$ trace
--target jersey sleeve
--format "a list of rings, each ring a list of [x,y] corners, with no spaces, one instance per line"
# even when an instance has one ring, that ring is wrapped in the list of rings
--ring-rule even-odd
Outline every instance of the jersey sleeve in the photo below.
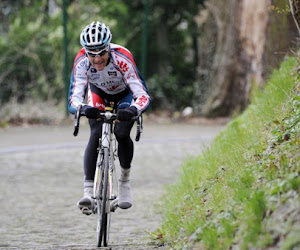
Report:
[[[76,111],[79,105],[84,103],[83,102],[85,97],[86,91],[88,84],[87,74],[86,73],[88,69],[87,66],[86,62],[86,58],[84,49],[82,49],[77,55],[74,61],[73,69],[71,74],[69,91],[68,100],[68,109],[70,113],[74,114]]]
[[[148,93],[147,87],[145,82],[139,72],[137,67],[131,54],[126,48],[118,47],[111,50],[115,53],[115,63],[118,70],[122,73],[124,82],[133,94],[135,101],[132,105],[136,107],[138,110],[143,111],[147,109],[150,105],[151,101],[150,95]]]

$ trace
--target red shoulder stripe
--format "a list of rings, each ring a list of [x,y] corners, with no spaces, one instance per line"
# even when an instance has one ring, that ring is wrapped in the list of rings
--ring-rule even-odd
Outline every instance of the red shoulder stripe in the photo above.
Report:
[[[83,47],[78,53],[75,58],[74,61],[75,62],[81,57],[85,54],[85,50]]]
[[[116,48],[115,50],[124,55],[136,66],[136,65],[131,53],[126,50],[122,48]]]

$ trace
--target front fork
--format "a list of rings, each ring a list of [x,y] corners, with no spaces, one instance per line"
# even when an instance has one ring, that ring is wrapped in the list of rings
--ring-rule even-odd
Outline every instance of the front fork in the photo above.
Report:
[[[100,139],[99,137],[99,148],[97,149],[98,153],[98,155],[96,167],[96,178],[94,181],[94,198],[100,198],[101,200],[101,197],[95,197],[97,196],[96,192],[97,188],[97,186],[101,180],[102,176],[101,175],[101,165],[103,164],[104,156],[104,148],[107,147],[110,149],[109,154],[110,154],[109,161],[108,184],[108,190],[109,196],[106,203],[106,210],[107,212],[114,211],[116,211],[115,210],[117,206],[117,199],[116,201],[117,195],[116,190],[114,190],[114,183],[116,176],[114,161],[117,155],[117,147],[116,140],[112,131],[112,128],[110,123],[103,123],[102,128],[102,135]]]

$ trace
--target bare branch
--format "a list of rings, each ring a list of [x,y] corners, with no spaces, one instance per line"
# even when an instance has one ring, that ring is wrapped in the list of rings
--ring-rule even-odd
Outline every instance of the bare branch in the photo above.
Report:
[[[295,9],[297,9],[297,2],[294,2],[298,0],[289,0],[289,5],[291,12],[292,15],[298,31],[298,32],[300,36],[300,28],[297,20],[296,17]]]

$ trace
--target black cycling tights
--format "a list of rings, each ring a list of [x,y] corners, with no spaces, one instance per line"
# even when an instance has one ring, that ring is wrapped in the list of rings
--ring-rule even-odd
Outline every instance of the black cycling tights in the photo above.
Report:
[[[118,142],[118,155],[121,167],[126,169],[130,168],[134,150],[133,142],[130,137],[130,132],[132,127],[134,123],[133,121],[122,121],[115,124],[115,132],[116,138]],[[97,158],[97,149],[99,141],[99,136],[101,136],[102,122],[97,121],[93,119],[89,119],[90,128],[91,134],[85,151],[84,160],[84,168],[85,180],[94,180],[95,169]]]

